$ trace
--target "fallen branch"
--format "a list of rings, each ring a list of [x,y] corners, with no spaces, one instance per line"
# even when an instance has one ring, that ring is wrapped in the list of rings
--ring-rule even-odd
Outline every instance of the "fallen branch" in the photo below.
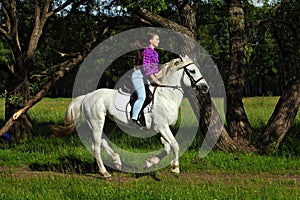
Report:
[[[6,123],[0,130],[0,136],[5,134],[20,116],[25,113],[33,106],[41,100],[47,93],[52,86],[68,72],[71,70],[81,62],[82,62],[84,58],[82,55],[78,55],[77,57],[70,60],[62,64],[61,65],[60,70],[58,71],[51,77],[50,81],[46,83],[42,89],[31,99],[24,105],[24,107],[19,110],[12,115]]]

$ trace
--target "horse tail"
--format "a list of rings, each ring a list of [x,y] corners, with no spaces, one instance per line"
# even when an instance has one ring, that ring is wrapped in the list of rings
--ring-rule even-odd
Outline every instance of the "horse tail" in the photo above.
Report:
[[[76,128],[77,128],[80,126],[80,122],[79,124],[78,121],[80,117],[80,107],[82,102],[84,98],[84,96],[79,96],[72,101],[68,107],[67,111],[66,112],[64,121],[64,125],[52,125],[50,126],[53,133],[54,133],[53,137],[61,137],[66,136],[74,132]]]
[[[76,128],[76,127],[75,123],[71,123],[73,124],[57,125],[51,125],[51,129],[54,134],[53,137],[61,137],[66,136],[74,132]]]

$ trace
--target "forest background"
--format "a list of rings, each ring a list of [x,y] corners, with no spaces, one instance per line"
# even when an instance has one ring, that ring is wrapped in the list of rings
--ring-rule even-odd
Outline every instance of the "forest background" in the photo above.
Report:
[[[180,0],[148,1],[114,0],[110,1],[60,0],[21,1],[13,0],[1,0],[0,55],[0,92],[6,100],[5,113],[6,122],[0,131],[0,136],[9,131],[17,141],[31,136],[33,131],[29,113],[29,109],[45,96],[52,97],[71,97],[73,83],[77,71],[84,59],[95,46],[109,37],[126,30],[142,27],[164,27],[180,32],[198,41],[211,56],[216,64],[225,84],[227,99],[227,105],[226,126],[220,128],[222,133],[217,147],[225,151],[238,151],[249,152],[261,150],[266,153],[275,153],[286,135],[297,114],[300,102],[299,93],[299,61],[300,57],[299,42],[300,38],[299,21],[300,3],[295,0],[269,1],[261,1],[264,5],[257,7],[250,1],[229,0],[225,1],[208,0],[204,1]],[[258,143],[253,141],[252,130],[242,103],[242,98],[250,96],[280,96],[274,112],[262,133]],[[113,63],[106,71],[98,87],[112,87],[125,72],[132,68],[133,60],[132,55],[125,55]],[[189,99],[192,106],[206,105],[201,107],[200,129],[202,133],[206,132],[210,114],[215,109],[200,93],[195,99]],[[168,61],[170,57],[161,57],[161,62]],[[213,122],[220,120],[217,114]],[[299,137],[295,139],[299,142]]]

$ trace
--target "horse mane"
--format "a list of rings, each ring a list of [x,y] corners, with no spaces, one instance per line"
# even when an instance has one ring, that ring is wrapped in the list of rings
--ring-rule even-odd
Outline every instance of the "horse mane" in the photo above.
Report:
[[[174,71],[174,67],[176,62],[178,61],[182,62],[183,61],[179,58],[175,58],[177,59],[172,59],[172,60],[166,63],[161,66],[161,70],[156,74],[156,78],[162,81],[164,81],[167,76],[172,72]]]

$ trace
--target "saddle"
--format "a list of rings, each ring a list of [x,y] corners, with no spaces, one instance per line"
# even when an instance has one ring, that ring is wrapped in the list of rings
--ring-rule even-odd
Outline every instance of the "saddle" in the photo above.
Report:
[[[145,107],[149,105],[152,101],[153,97],[153,94],[149,88],[149,85],[147,84],[145,84],[146,98],[143,105],[141,110],[138,116],[138,119],[143,126],[146,126],[146,123],[144,113],[143,111]],[[131,106],[130,117],[132,117],[132,114],[133,106],[135,102],[138,98],[137,93],[135,90],[130,97],[130,99],[129,103]]]
[[[115,101],[115,107],[119,110],[127,112],[129,112],[131,119],[132,115],[133,105],[138,98],[137,93],[134,89],[133,85],[130,81],[126,81],[121,85],[120,85]],[[152,102],[153,98],[153,94],[150,89],[148,84],[145,84],[146,98],[143,105],[141,110],[138,116],[138,119],[144,127],[146,124],[144,113],[145,108]],[[130,109],[126,106],[129,104],[131,108]]]

